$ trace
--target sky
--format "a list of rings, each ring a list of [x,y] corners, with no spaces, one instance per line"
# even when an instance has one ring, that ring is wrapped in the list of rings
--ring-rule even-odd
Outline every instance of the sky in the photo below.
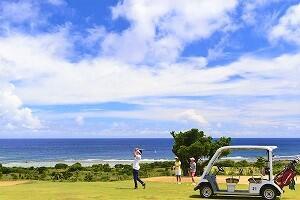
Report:
[[[300,137],[300,0],[290,0],[188,0],[19,0],[0,0],[0,138],[122,138],[126,137],[153,138],[170,137],[170,131],[182,131],[197,127],[212,137],[226,136],[235,137]]]

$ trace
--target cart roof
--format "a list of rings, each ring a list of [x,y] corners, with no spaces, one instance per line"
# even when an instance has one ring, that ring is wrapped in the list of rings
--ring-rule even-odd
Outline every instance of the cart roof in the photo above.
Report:
[[[272,151],[278,147],[276,146],[263,146],[247,145],[239,145],[235,146],[225,146],[220,148],[219,150],[223,151],[224,150],[236,149],[255,150],[265,150]]]

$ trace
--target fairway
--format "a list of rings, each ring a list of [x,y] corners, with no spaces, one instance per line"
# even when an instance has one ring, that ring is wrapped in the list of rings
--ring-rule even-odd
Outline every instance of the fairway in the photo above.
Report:
[[[36,181],[23,184],[10,186],[0,186],[0,199],[7,200],[82,200],[91,199],[98,200],[122,199],[126,200],[139,199],[149,199],[153,200],[168,199],[172,200],[177,199],[200,199],[198,190],[197,192],[193,191],[193,186],[189,183],[184,183],[180,185],[172,183],[168,183],[148,182],[145,190],[143,189],[133,190],[133,186],[132,181],[106,182],[95,182],[91,183],[83,182],[69,183],[63,182],[43,182]],[[293,200],[300,199],[300,190],[292,191],[286,189],[286,192],[281,199],[286,200]],[[258,198],[218,197],[215,199],[240,199],[244,200],[249,199],[257,200]]]

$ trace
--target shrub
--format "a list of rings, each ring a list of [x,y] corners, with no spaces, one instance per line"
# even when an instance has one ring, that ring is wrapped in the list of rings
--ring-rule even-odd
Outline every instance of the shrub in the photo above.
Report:
[[[84,178],[84,181],[90,182],[94,180],[93,174],[91,173],[87,173]]]
[[[110,178],[108,174],[102,174],[100,177],[100,181],[108,181]]]
[[[55,169],[64,169],[68,168],[68,165],[64,163],[58,163],[55,165]]]
[[[110,164],[104,164],[102,167],[103,171],[106,172],[110,172],[111,170],[110,166],[108,165]]]
[[[80,163],[76,163],[72,165],[71,165],[68,170],[71,172],[78,171],[80,171],[82,169],[82,165]]]

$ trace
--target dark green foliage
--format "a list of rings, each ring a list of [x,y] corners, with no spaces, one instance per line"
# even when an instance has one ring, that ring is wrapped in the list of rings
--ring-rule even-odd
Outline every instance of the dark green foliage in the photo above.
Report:
[[[241,161],[236,162],[235,166],[236,165],[238,167],[246,167],[250,165],[246,160],[243,160]]]
[[[93,181],[94,178],[92,172],[91,174],[90,172],[86,174],[84,178],[84,181],[89,182]]]
[[[80,171],[82,169],[82,165],[80,163],[76,163],[72,165],[68,168],[69,173],[70,172]]]
[[[110,166],[108,164],[104,164],[102,167],[102,170],[105,172],[110,172],[111,170]]]
[[[39,174],[43,174],[47,169],[46,167],[38,167],[37,170]]]
[[[259,157],[255,163],[254,166],[258,168],[262,168],[266,166],[266,161],[263,157]]]
[[[181,161],[183,170],[186,175],[189,164],[189,158],[194,156],[196,163],[200,159],[208,158],[209,160],[213,156],[217,149],[221,147],[230,145],[231,138],[223,137],[215,141],[212,137],[205,135],[203,131],[199,131],[198,129],[192,129],[185,132],[181,132],[175,133],[174,130],[171,134],[174,140],[173,146],[172,150],[175,155],[178,156]],[[200,170],[205,166],[207,162],[204,162],[202,165]],[[224,156],[230,152],[224,152]]]
[[[229,167],[234,167],[235,166],[235,162],[232,160],[220,160],[222,161],[218,161],[216,165],[216,166]]]
[[[55,169],[67,169],[68,167],[68,165],[63,163],[58,163],[55,165]]]
[[[13,168],[3,167],[2,168],[2,174],[8,174],[12,172],[11,168],[12,169]]]
[[[115,165],[115,169],[118,175],[126,175],[130,176],[132,173],[132,166],[128,165],[124,165],[120,164],[119,165]]]
[[[57,169],[54,167],[39,167],[35,168],[33,167],[29,168],[15,167],[2,167],[2,171],[6,173],[0,172],[0,178],[3,180],[27,179],[34,180],[41,180],[64,181],[74,182],[77,181],[108,181],[127,180],[132,179],[132,165],[123,165],[119,164],[114,167],[109,167],[109,165],[100,164],[94,165],[90,167],[83,167],[77,164],[70,169],[72,169],[70,172],[69,167],[65,169]],[[232,160],[222,160],[215,164],[224,167],[225,171],[224,175],[237,175],[240,168],[244,168],[243,175],[252,175],[251,171],[259,175],[260,171],[256,166],[261,166],[258,162],[254,162],[240,161],[236,162]],[[141,164],[140,175],[143,178],[147,177],[160,176],[167,176],[174,175],[172,168],[175,162],[155,162],[153,163],[145,163]],[[274,164],[274,174],[278,174],[289,162],[281,161],[275,161]],[[300,171],[300,167],[298,164],[297,169],[298,176]],[[215,166],[214,171],[216,172],[217,168]],[[198,176],[202,173],[198,171]]]

